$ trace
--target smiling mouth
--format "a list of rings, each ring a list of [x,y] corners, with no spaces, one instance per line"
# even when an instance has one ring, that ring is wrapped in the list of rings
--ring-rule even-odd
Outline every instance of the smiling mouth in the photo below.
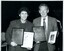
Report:
[[[46,14],[42,14],[40,15],[44,15]]]

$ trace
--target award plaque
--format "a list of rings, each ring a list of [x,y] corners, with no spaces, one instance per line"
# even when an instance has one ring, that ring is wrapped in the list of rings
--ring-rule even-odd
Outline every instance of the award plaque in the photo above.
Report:
[[[48,43],[54,44],[56,40],[57,31],[54,31],[50,32]]]
[[[20,47],[28,48],[32,48],[33,46],[33,40],[34,32],[24,32],[24,36],[23,45]]]
[[[24,32],[23,34],[23,29],[16,29],[16,28],[12,30],[12,42],[14,42],[19,45],[23,44],[23,38],[24,34],[23,36]]]
[[[45,32],[43,26],[37,26],[33,27],[33,30],[35,34],[35,41],[45,41],[46,40],[45,36]]]

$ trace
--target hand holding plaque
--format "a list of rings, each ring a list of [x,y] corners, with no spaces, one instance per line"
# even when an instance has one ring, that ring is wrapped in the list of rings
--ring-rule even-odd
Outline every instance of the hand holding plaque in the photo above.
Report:
[[[16,46],[18,45],[14,42],[11,42],[11,46]]]
[[[53,31],[51,32],[50,33],[48,43],[53,44],[55,43],[56,39],[57,31]]]

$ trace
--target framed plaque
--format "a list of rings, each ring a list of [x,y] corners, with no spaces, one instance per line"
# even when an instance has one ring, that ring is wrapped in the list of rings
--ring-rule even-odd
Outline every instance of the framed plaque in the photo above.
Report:
[[[23,45],[20,47],[28,48],[32,48],[33,46],[33,42],[34,32],[24,32],[24,38]]]
[[[24,29],[20,29],[14,28],[12,31],[12,41],[19,45],[23,44],[23,38],[24,34],[23,36],[24,32],[23,33]]]
[[[57,31],[54,31],[50,32],[48,43],[54,44],[56,40]]]
[[[37,26],[33,27],[33,30],[35,34],[35,41],[45,41],[46,40],[45,36],[45,32],[43,26]]]

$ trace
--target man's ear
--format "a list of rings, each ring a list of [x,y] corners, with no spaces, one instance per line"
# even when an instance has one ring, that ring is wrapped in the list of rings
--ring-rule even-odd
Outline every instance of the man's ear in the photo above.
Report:
[[[49,9],[48,8],[47,13],[49,13]]]
[[[38,12],[40,13],[40,9]]]
[[[28,14],[27,17],[29,16]]]
[[[20,17],[20,14],[19,15]]]

